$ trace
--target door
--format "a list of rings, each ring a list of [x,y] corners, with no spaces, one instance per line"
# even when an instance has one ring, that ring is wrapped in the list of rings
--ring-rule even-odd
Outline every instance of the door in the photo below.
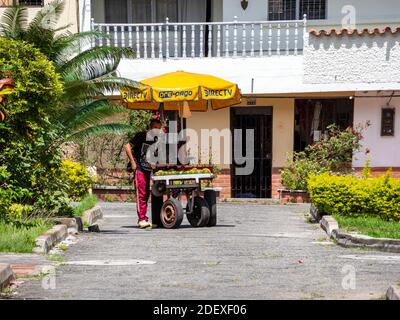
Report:
[[[246,155],[246,130],[254,130],[254,141],[249,142],[254,144],[254,159],[246,159],[254,162],[254,169],[252,173],[248,175],[237,175],[235,169],[246,165],[240,165],[236,163],[234,158],[235,150],[238,146],[234,138],[232,157],[233,161],[231,173],[232,197],[237,198],[271,198],[272,177],[272,107],[259,107],[249,108],[245,108],[231,108],[231,127],[233,134],[235,129],[242,129],[242,154]]]

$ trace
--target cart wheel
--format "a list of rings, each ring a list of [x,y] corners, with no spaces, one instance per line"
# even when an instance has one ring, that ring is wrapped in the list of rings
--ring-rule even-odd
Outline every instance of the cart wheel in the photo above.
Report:
[[[213,227],[217,225],[217,201],[216,192],[213,190],[206,190],[204,194],[204,198],[206,201],[210,210],[210,217],[209,222],[207,226],[209,227]]]
[[[164,202],[164,203],[161,210],[161,214],[160,215],[162,224],[165,228],[170,229],[178,228],[181,224],[183,219],[183,214],[184,216],[183,209],[181,204],[178,200],[171,198]]]
[[[192,227],[206,227],[209,222],[210,216],[210,212],[209,208],[205,199],[198,196],[196,196],[195,198],[194,196],[193,213],[191,214],[187,214],[187,218]],[[190,210],[190,203],[188,203],[186,208],[187,212]]]
[[[157,197],[161,197],[165,194],[166,190],[166,184],[163,182],[154,182],[151,188],[152,190],[152,194]]]

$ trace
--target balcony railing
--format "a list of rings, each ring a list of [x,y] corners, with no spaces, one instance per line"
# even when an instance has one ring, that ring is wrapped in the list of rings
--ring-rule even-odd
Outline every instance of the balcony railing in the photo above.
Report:
[[[297,55],[302,52],[307,23],[305,16],[303,20],[279,21],[240,22],[236,20],[231,22],[183,23],[170,23],[167,18],[165,23],[145,24],[113,24],[95,23],[92,18],[92,30],[104,33],[108,36],[104,39],[93,41],[94,46],[106,45],[111,46],[130,47],[136,50],[137,58],[141,59],[156,58],[163,59],[217,57],[247,57],[281,55]]]

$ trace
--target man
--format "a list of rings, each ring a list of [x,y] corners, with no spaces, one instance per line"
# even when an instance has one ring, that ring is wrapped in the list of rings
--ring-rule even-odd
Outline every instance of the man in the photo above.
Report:
[[[130,166],[134,174],[134,181],[136,189],[137,206],[138,222],[139,228],[144,229],[149,228],[152,226],[147,215],[147,205],[150,194],[150,181],[152,166],[146,158],[146,154],[149,146],[156,142],[155,140],[149,141],[146,139],[151,137],[145,132],[138,132],[129,143],[124,146],[130,162]],[[151,119],[149,126],[149,131],[155,133],[151,130],[161,130],[161,122],[157,119]]]

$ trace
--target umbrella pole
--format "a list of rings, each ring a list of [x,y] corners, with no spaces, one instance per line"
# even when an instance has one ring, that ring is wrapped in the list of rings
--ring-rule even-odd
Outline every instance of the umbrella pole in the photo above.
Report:
[[[164,112],[164,103],[160,103],[160,120],[163,124],[165,119]]]

